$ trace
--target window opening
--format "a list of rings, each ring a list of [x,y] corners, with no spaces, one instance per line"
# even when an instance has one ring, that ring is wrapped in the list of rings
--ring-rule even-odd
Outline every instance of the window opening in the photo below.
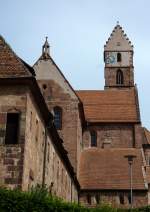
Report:
[[[95,131],[91,131],[91,147],[96,147],[97,145],[97,133]]]
[[[87,203],[91,205],[91,195],[89,194],[87,194]]]
[[[116,84],[118,85],[122,85],[124,82],[123,73],[120,69],[117,71],[116,80]]]
[[[124,196],[121,192],[119,195],[120,204],[124,204]]]
[[[55,107],[54,110],[54,122],[56,129],[60,130],[62,127],[62,109],[59,107]]]
[[[17,113],[7,113],[6,131],[5,140],[5,144],[17,144],[18,142],[18,138],[19,122],[19,114]]]
[[[121,59],[121,53],[117,53],[117,62],[121,62],[122,57]]]

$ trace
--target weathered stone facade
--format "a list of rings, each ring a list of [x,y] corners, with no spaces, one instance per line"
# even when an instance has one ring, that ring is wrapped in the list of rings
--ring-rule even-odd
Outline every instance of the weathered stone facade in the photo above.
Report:
[[[114,124],[116,125],[109,123],[111,124],[101,124],[93,126],[89,126],[83,134],[83,147],[85,148],[89,148],[91,145],[91,137],[90,132],[92,131],[96,131],[97,133],[97,147],[100,148],[105,148],[106,144],[105,141],[109,139],[110,140],[109,147],[112,148],[125,148],[132,147],[136,146],[133,144],[135,143],[134,138],[134,125],[126,124]]]
[[[6,43],[3,38],[0,37],[0,70],[2,65],[7,67],[5,72],[0,74],[0,186],[4,185],[11,188],[19,187],[23,190],[27,190],[38,184],[47,186],[50,193],[60,197],[67,201],[78,202],[78,196],[79,184],[72,166],[68,158],[67,153],[62,144],[64,140],[61,140],[53,123],[53,116],[49,111],[34,76],[34,70],[15,55]],[[10,70],[6,70],[8,66]],[[17,77],[13,77],[15,73]],[[12,58],[9,60],[9,55]],[[16,66],[19,64],[18,69]]]
[[[114,29],[104,48],[105,75],[105,86],[103,91],[90,91],[92,90],[76,91],[73,89],[51,57],[49,50],[50,47],[47,40],[43,46],[42,54],[32,68],[14,54],[1,36],[0,39],[0,150],[0,185],[5,185],[11,188],[19,187],[26,190],[38,184],[45,185],[49,188],[49,192],[62,198],[68,201],[75,201],[90,207],[94,207],[103,202],[109,203],[116,207],[121,207],[126,208],[131,206],[129,165],[126,157],[130,155],[134,156],[133,167],[133,207],[137,207],[150,204],[150,132],[142,127],[139,107],[138,92],[134,82],[133,49],[131,43],[124,33],[121,26],[117,25]],[[19,114],[19,126],[16,132],[17,135],[15,143],[10,144],[10,138],[7,130],[18,126],[16,120],[8,120],[9,114]]]
[[[42,93],[44,97],[50,111],[54,114],[54,108],[58,106],[62,109],[62,126],[60,130],[58,130],[60,137],[63,139],[64,143],[63,143],[65,148],[68,152],[68,155],[71,162],[76,172],[77,172],[77,168],[79,163],[80,148],[82,141],[82,130],[80,113],[79,108],[80,101],[78,97],[62,74],[61,72],[54,62],[51,57],[44,59],[41,57],[36,63],[34,66],[35,71],[37,80]]]
[[[80,194],[80,202],[88,207],[95,207],[102,203],[102,204],[104,203],[112,205],[114,207],[118,207],[118,204],[120,208],[129,208],[130,202],[129,198],[130,194],[128,191],[86,191],[82,191]],[[148,199],[147,192],[143,191],[139,192],[134,192],[133,195],[133,207],[141,207],[147,205]],[[87,202],[87,200],[90,196],[90,202]],[[121,199],[121,203],[120,201]]]
[[[1,157],[0,156],[1,165],[0,180],[1,178],[0,184],[3,185],[7,184],[8,185],[12,188],[16,187],[17,186],[21,187],[22,183],[23,161],[24,144],[25,140],[25,125],[26,103],[26,94],[25,96],[26,87],[22,88],[18,86],[14,87],[9,86],[5,88],[1,86],[0,97],[0,106],[1,126],[1,134],[3,128],[3,137],[1,137],[1,143],[0,147]],[[18,144],[14,145],[5,145],[6,122],[7,114],[7,113],[19,113],[20,115],[20,124],[18,136]]]
[[[83,149],[81,153],[79,173],[79,180],[81,188],[80,197],[80,202],[89,207],[94,207],[102,202],[106,202],[116,207],[120,207],[127,208],[132,204],[133,207],[139,207],[149,204],[149,173],[149,161],[150,157],[149,152],[149,141],[150,139],[148,130],[147,137],[141,124],[138,96],[138,92],[134,82],[133,51],[133,47],[119,24],[114,29],[104,48],[104,55],[105,69],[104,67],[105,85],[105,91],[76,91],[83,103],[84,110],[87,123],[83,130]],[[130,186],[129,179],[130,179],[128,163],[127,159],[125,159],[126,155],[134,155],[135,157],[133,164],[133,201],[131,202],[130,195]],[[139,187],[140,183],[141,179],[141,187]]]

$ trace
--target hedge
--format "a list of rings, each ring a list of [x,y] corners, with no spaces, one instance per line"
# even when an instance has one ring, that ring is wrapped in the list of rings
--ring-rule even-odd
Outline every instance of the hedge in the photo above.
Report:
[[[82,206],[75,203],[69,203],[65,202],[61,199],[52,196],[48,193],[46,188],[42,188],[39,186],[35,187],[37,188],[32,188],[29,192],[24,192],[18,189],[11,190],[6,188],[0,188],[0,212],[126,212],[131,210],[119,209],[115,209],[108,205],[101,205],[97,208],[92,209],[86,208]],[[133,209],[134,212],[142,211],[140,212],[146,212],[150,211],[150,207],[146,206],[148,207],[136,209]]]

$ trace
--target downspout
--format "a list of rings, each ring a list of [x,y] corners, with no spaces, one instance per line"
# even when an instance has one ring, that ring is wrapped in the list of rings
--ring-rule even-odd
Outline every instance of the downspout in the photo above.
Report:
[[[47,151],[47,127],[45,127],[45,132],[44,143],[45,143],[44,147],[44,151],[43,155],[44,153],[43,164],[43,170],[42,183],[42,187],[46,186],[45,185],[45,177],[46,163],[46,159],[47,153],[46,155]]]
[[[72,178],[71,180],[71,204],[72,202]]]
[[[80,201],[79,203],[80,191],[80,190],[76,191],[78,192],[78,202],[77,202],[79,206]]]
[[[45,136],[44,141],[45,145],[44,147],[44,151],[43,155],[44,153],[43,164],[43,170],[42,183],[42,187],[46,186],[45,185],[45,177],[46,167],[46,163],[47,149],[47,136],[48,132],[47,134],[49,128],[51,128],[51,125],[50,127],[51,123],[50,122],[50,125],[45,127]]]

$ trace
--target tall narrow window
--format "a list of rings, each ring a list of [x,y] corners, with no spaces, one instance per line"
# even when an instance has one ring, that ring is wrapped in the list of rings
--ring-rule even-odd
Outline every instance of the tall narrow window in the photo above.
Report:
[[[96,147],[97,145],[97,135],[96,131],[91,131],[91,147]]]
[[[57,107],[54,108],[54,122],[56,129],[60,130],[62,127],[62,109],[61,108],[57,106]]]
[[[123,72],[119,69],[117,70],[116,79],[116,84],[119,85],[123,85],[124,81]]]
[[[17,144],[18,142],[18,137],[19,121],[19,114],[17,113],[7,113],[7,117],[6,130],[5,140],[5,144]]]
[[[117,53],[117,62],[121,62],[122,59],[121,54],[122,53]]]
[[[120,204],[124,204],[124,197],[123,193],[120,193],[119,196]]]
[[[100,204],[100,194],[98,192],[96,195],[96,204]]]
[[[128,193],[128,203],[131,204],[131,195],[132,194]]]
[[[90,206],[91,204],[91,195],[89,194],[87,194],[87,202]]]

